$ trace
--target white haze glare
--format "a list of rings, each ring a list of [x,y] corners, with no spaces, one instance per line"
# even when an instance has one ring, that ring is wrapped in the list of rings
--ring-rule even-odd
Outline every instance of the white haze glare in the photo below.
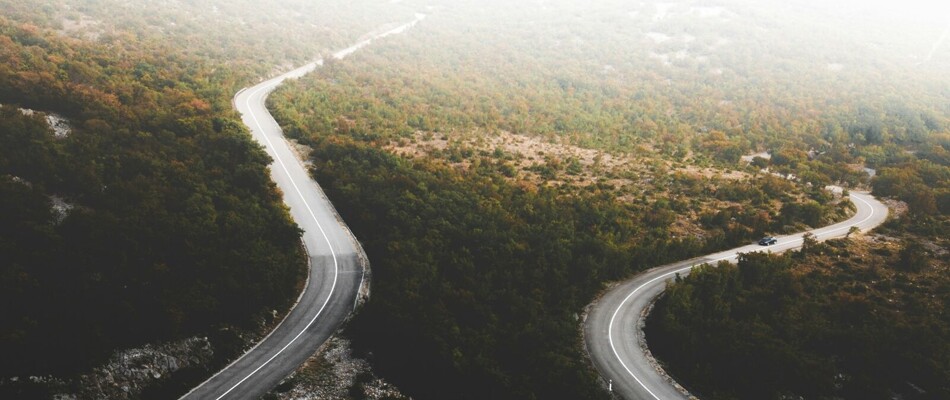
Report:
[[[907,23],[934,23],[950,25],[950,1],[946,0],[790,0],[786,3],[802,4],[819,9],[832,10],[841,15],[853,14],[857,16],[867,16],[880,17],[898,24]]]
[[[907,45],[927,39],[926,47],[929,51],[917,57],[919,63],[929,62],[939,52],[943,52],[950,43],[950,0],[789,0],[781,3],[793,4],[818,13],[832,15],[844,21],[873,21],[870,25],[861,25],[864,30],[857,36],[872,37],[881,37],[881,32],[892,40]],[[914,31],[919,35],[908,35]]]
[[[791,0],[794,1],[801,1],[810,2],[818,4],[839,4],[854,8],[854,9],[871,8],[882,10],[900,10],[917,9],[932,12],[946,11],[950,10],[950,4],[944,0],[827,0],[823,1],[819,0]]]

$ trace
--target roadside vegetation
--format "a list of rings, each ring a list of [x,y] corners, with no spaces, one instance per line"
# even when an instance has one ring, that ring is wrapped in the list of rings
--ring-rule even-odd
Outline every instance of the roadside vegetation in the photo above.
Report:
[[[913,154],[893,147],[875,163],[882,169],[872,181],[874,195],[895,198],[889,204],[896,215],[872,234],[851,233],[852,238],[819,243],[807,241],[803,250],[780,256],[748,254],[736,265],[707,266],[670,285],[650,316],[646,330],[651,350],[677,380],[703,399],[756,399],[788,397],[866,399],[941,399],[950,396],[950,270],[950,198],[950,166],[943,146],[935,145]]]
[[[0,374],[0,398],[48,398],[57,393],[77,394],[82,398],[114,397],[120,385],[130,385],[121,396],[166,398],[178,395],[241,352],[263,327],[275,323],[299,293],[307,266],[296,229],[265,169],[270,158],[253,142],[229,102],[236,90],[275,70],[306,61],[345,44],[399,16],[374,17],[361,11],[376,4],[356,3],[335,13],[318,12],[307,2],[274,4],[255,2],[211,2],[153,3],[54,1],[0,1],[0,201]],[[87,381],[120,350],[196,337],[181,343],[209,343],[213,347],[180,356],[181,369],[170,382],[165,375],[127,383],[133,373],[118,371],[109,383]],[[164,383],[143,389],[151,380]],[[250,12],[255,7],[267,8],[266,12]]]
[[[721,303],[759,310],[745,299],[775,300],[777,320],[699,319],[749,328],[732,338],[762,355],[782,350],[761,373],[774,373],[782,360],[803,371],[788,383],[788,393],[862,393],[857,389],[946,394],[946,289],[950,140],[945,52],[921,62],[903,56],[929,52],[931,19],[900,35],[872,18],[852,18],[833,12],[816,17],[778,0],[771,10],[745,0],[663,2],[434,0],[162,2],[0,1],[0,275],[0,350],[0,376],[81,374],[116,350],[155,341],[207,334],[223,346],[217,364],[242,349],[241,333],[273,320],[297,293],[302,260],[298,236],[266,174],[267,155],[250,139],[231,107],[230,98],[240,87],[355,42],[369,32],[407,22],[419,11],[429,15],[408,34],[388,38],[277,89],[268,105],[288,136],[298,140],[313,165],[312,173],[366,249],[373,267],[373,296],[347,329],[356,352],[412,398],[506,399],[609,398],[602,382],[585,358],[578,328],[586,306],[606,285],[645,268],[846,218],[853,210],[847,199],[822,189],[831,183],[901,200],[910,210],[869,243],[831,242],[795,255],[746,259],[744,266],[705,271],[694,279],[751,269],[786,298],[740,286],[723,292]],[[745,340],[743,332],[801,331],[816,323],[830,343],[866,333],[841,358],[791,357],[785,350],[810,348]],[[704,371],[684,372],[685,385],[728,398],[740,394],[702,385],[720,365],[706,359]],[[899,360],[920,379],[879,380],[862,387],[889,360]],[[182,381],[147,392],[144,397],[171,398],[210,371],[190,371]],[[0,397],[44,397],[43,388],[4,381]],[[50,112],[66,118],[72,132],[59,138],[46,123]],[[874,360],[846,357],[876,344],[892,346]],[[673,366],[686,356],[673,347],[659,357]],[[904,346],[898,333],[935,341]],[[662,317],[675,321],[680,311],[701,315],[702,309],[673,309]],[[809,392],[790,386],[814,378]],[[692,330],[691,346],[708,340]],[[906,48],[905,37],[928,46]],[[849,326],[834,318],[849,311]]]
[[[943,93],[924,84],[940,74],[926,66],[904,81],[870,84],[877,71],[908,68],[892,57],[875,66],[847,64],[855,70],[843,75],[831,60],[834,47],[855,43],[852,35],[814,49],[783,48],[764,57],[750,57],[774,42],[760,32],[763,25],[801,23],[801,19],[726,6],[704,11],[690,4],[674,4],[663,21],[653,21],[656,5],[632,6],[609,2],[583,7],[556,1],[541,7],[463,1],[434,5],[430,16],[407,35],[396,37],[281,87],[268,104],[287,134],[309,147],[315,176],[364,245],[374,266],[373,297],[349,329],[357,349],[372,359],[376,368],[410,395],[425,398],[598,398],[607,394],[585,360],[577,327],[585,307],[607,282],[662,263],[749,242],[765,234],[798,231],[846,218],[852,206],[821,188],[828,184],[869,188],[867,167],[883,169],[900,164],[890,156],[946,152],[947,115],[939,106]],[[816,43],[813,20],[791,32],[807,43]],[[926,174],[916,189],[939,197],[942,191]],[[659,29],[671,38],[658,43],[653,38]],[[682,47],[689,51],[685,59],[673,57]],[[777,62],[787,66],[780,72],[771,67]]]
[[[305,265],[297,228],[289,219],[278,192],[266,173],[267,157],[232,115],[212,112],[209,99],[198,95],[208,84],[143,80],[130,65],[150,66],[171,77],[201,78],[184,69],[192,66],[141,52],[117,60],[110,48],[61,38],[52,33],[5,20],[0,20],[0,192],[0,252],[4,260],[0,266],[0,352],[4,353],[0,376],[71,376],[103,362],[115,349],[208,333],[229,325],[252,330],[263,316],[289,305]],[[55,111],[68,120],[69,132],[57,137],[41,112],[25,113],[20,108]],[[239,349],[220,349],[224,358]]]
[[[757,203],[737,194],[750,190],[757,196],[768,198],[751,183],[736,183],[729,198],[734,208],[708,214],[708,222],[693,222],[699,235],[674,233],[677,212],[690,212],[689,203],[658,200],[651,202],[618,202],[613,188],[599,184],[580,189],[513,183],[498,171],[500,161],[488,156],[474,158],[470,167],[460,170],[439,160],[400,157],[376,145],[344,135],[301,138],[309,145],[314,175],[363,244],[373,265],[373,297],[348,328],[358,349],[371,354],[379,373],[416,395],[426,398],[549,398],[554,397],[597,398],[603,394],[595,374],[586,366],[576,326],[586,304],[602,287],[603,282],[619,279],[646,266],[657,265],[749,241],[769,229],[806,225],[803,219],[787,210],[781,218],[767,212],[743,213],[744,205],[769,210],[767,202]],[[846,216],[849,205],[822,191],[812,192],[828,207],[816,207],[816,222]],[[760,179],[791,190],[797,186],[767,174]],[[673,193],[686,191],[675,183]],[[778,197],[795,201],[786,192]]]
[[[648,321],[646,331],[651,350],[674,378],[702,399],[772,399],[792,397],[862,399],[940,399],[950,397],[950,321],[948,307],[950,257],[945,250],[912,235],[889,236],[897,224],[892,222],[884,234],[858,235],[821,244],[811,243],[801,251],[782,255],[746,254],[737,265],[706,266],[671,284],[656,305]]]

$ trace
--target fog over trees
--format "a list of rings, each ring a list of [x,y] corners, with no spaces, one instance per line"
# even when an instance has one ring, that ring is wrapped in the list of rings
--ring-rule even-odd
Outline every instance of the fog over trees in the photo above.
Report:
[[[74,393],[78,377],[117,351],[147,343],[259,328],[296,298],[303,276],[299,235],[267,175],[267,156],[252,142],[230,102],[237,90],[321,57],[324,67],[277,89],[267,104],[287,136],[299,142],[316,178],[366,249],[373,267],[373,296],[344,332],[381,375],[415,398],[610,398],[585,355],[579,325],[586,306],[609,284],[654,266],[844,219],[853,211],[847,199],[822,189],[831,183],[887,198],[895,217],[876,233],[858,233],[808,256],[750,257],[744,263],[676,283],[663,301],[651,334],[673,337],[728,325],[735,335],[693,335],[682,346],[664,342],[659,357],[684,384],[720,398],[814,394],[848,396],[937,398],[948,393],[948,258],[950,215],[950,3],[938,1],[772,0],[595,1],[563,0],[194,0],[0,0],[0,354],[0,396],[50,395],[58,389],[24,387],[9,378],[38,374],[61,376]],[[798,373],[780,392],[736,392],[708,373],[722,354],[693,352],[711,342],[746,351],[800,351],[787,370],[775,362],[773,373]],[[865,335],[851,353],[827,362],[823,346],[784,342],[765,350],[760,338],[742,337],[758,312],[751,300],[785,301],[764,330],[802,332],[821,324],[816,341]],[[885,367],[855,357],[876,342],[895,348],[882,356],[913,372],[931,367],[933,374],[868,386]],[[340,61],[331,53],[417,17],[427,16],[405,33],[377,41]],[[687,304],[720,292],[716,301],[747,312],[711,315]],[[242,349],[236,333],[221,340],[221,364]],[[937,342],[934,348],[901,347],[904,332]],[[55,135],[44,116],[60,115],[72,129],[66,137]],[[741,274],[762,268],[763,290]],[[815,362],[828,368],[804,373]]]

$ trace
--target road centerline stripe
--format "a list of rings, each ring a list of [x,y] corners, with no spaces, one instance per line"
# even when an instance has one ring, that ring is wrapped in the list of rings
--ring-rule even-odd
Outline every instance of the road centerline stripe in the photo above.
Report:
[[[730,255],[695,264],[669,272],[660,275],[644,283],[628,294],[615,310],[610,320],[608,327],[608,341],[616,359],[627,372],[642,388],[656,400],[661,400],[654,392],[650,390],[630,368],[626,364],[621,357],[614,343],[613,336],[613,328],[615,320],[620,311],[635,294],[644,288],[651,285],[658,280],[666,279],[673,275],[688,271],[699,265],[713,262],[717,262],[735,257],[740,253],[736,253]],[[861,198],[859,194],[850,197],[859,200],[867,206],[870,212],[865,218],[860,221],[852,223],[844,222],[845,226],[836,228],[820,233],[815,233],[815,236],[828,234],[860,225],[869,220],[875,215],[874,208],[869,202]],[[793,240],[784,242],[784,244],[789,244],[803,241],[803,234],[810,232],[817,232],[823,228],[818,228],[804,233],[795,235]],[[732,252],[743,247],[725,251]]]

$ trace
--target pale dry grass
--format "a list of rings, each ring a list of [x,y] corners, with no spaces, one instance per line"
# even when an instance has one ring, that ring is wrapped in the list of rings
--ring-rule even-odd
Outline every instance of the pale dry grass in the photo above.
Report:
[[[439,133],[417,131],[411,137],[394,139],[384,146],[386,150],[402,157],[414,159],[428,158],[438,160],[459,170],[469,170],[479,155],[510,166],[513,173],[507,179],[513,184],[532,187],[546,186],[583,189],[597,184],[599,189],[610,190],[620,203],[651,203],[659,199],[668,199],[677,197],[670,188],[673,175],[682,174],[714,186],[717,182],[749,180],[753,177],[745,172],[724,170],[665,159],[658,150],[647,144],[640,145],[635,153],[615,153],[575,146],[556,139],[519,135],[504,131],[488,132],[482,131]],[[704,237],[706,233],[697,222],[698,211],[678,216],[670,228],[672,233],[678,236]],[[701,207],[705,209],[720,209],[738,205],[731,202],[707,199]],[[545,166],[554,173],[546,176],[539,172]],[[451,157],[452,152],[468,154],[467,157]]]

